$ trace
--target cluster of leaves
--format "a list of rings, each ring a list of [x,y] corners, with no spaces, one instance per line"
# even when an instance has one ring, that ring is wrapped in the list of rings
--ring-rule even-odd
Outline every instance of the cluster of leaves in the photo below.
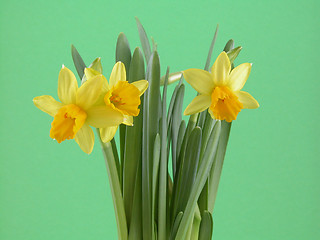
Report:
[[[207,111],[190,116],[188,123],[182,120],[182,106],[185,89],[182,79],[181,73],[169,74],[169,67],[165,76],[160,77],[160,63],[156,45],[153,40],[152,51],[145,30],[137,18],[137,24],[143,52],[137,47],[132,54],[126,37],[122,32],[118,37],[116,49],[116,61],[123,62],[127,70],[127,79],[130,83],[138,80],[145,79],[149,81],[149,87],[142,98],[139,116],[135,117],[133,126],[120,125],[120,149],[119,153],[114,139],[109,143],[101,143],[105,157],[114,204],[117,222],[119,239],[125,240],[148,239],[157,239],[161,240],[170,239],[195,239],[204,240],[211,239],[213,226],[212,215],[231,125],[231,123],[213,120]],[[72,46],[72,55],[79,76],[83,80],[83,71],[86,66],[76,49]],[[234,43],[232,39],[224,47],[232,63],[240,51],[242,47],[234,48]],[[178,79],[180,80],[176,85],[167,109],[167,85]],[[212,52],[217,35],[217,29],[213,39],[205,66],[205,70],[209,69]],[[88,67],[93,67],[102,73],[101,62],[97,59]],[[170,162],[172,166],[172,171],[168,171]],[[145,72],[145,61],[147,64]]]

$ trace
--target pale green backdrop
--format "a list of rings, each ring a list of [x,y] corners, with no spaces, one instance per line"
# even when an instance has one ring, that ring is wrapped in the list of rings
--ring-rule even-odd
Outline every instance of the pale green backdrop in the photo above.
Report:
[[[62,63],[74,70],[70,52],[71,43],[75,44],[87,64],[100,55],[107,77],[114,63],[116,37],[121,31],[127,35],[132,49],[139,44],[134,16],[138,16],[145,27],[149,36],[153,36],[158,44],[163,74],[168,64],[173,72],[193,67],[203,68],[216,23],[220,23],[220,30],[214,54],[214,59],[229,38],[235,39],[236,45],[243,45],[243,50],[236,63],[253,62],[253,69],[245,88],[262,104],[258,110],[243,110],[233,125],[214,215],[214,240],[281,240],[320,239],[320,190],[319,123],[320,119],[319,102],[320,81],[319,76],[319,2],[315,0],[287,1],[156,1],[32,1],[2,0],[0,11],[1,128],[0,177],[0,240],[97,240],[116,239],[116,226],[110,190],[100,148],[97,143],[91,156],[83,153],[74,141],[66,141],[59,145],[48,137],[52,118],[35,107],[32,102],[32,97],[47,94],[57,97],[57,76]],[[184,106],[196,95],[188,85]]]

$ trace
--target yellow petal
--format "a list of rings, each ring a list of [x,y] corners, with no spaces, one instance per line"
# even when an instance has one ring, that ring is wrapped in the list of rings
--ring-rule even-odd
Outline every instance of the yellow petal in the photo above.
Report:
[[[211,69],[211,72],[213,76],[213,80],[216,86],[217,85],[225,85],[229,75],[231,68],[230,61],[227,54],[223,51],[218,57],[213,65]]]
[[[86,110],[96,103],[101,93],[103,81],[103,79],[102,75],[98,75],[88,80],[84,83],[82,85],[79,89],[77,93],[77,95],[76,104],[82,108],[84,110]]]
[[[213,81],[212,76],[209,72],[199,69],[189,69],[182,72],[185,79],[195,90],[201,94],[205,94],[208,95],[212,92],[214,85]]]
[[[240,65],[233,69],[229,77],[229,80],[227,84],[231,90],[236,91],[238,91],[242,89],[246,82],[249,76],[251,69],[251,64],[249,63],[244,63]]]
[[[75,140],[83,151],[88,154],[89,154],[92,152],[94,144],[94,134],[91,128],[86,124],[84,124],[80,130],[77,133],[75,137]]]
[[[124,115],[124,119],[122,123],[129,126],[133,126],[133,116]]]
[[[201,112],[203,111],[209,107],[211,103],[211,97],[208,95],[200,95],[196,97],[192,100],[192,101],[187,107],[184,112],[184,115],[191,115],[195,113]]]
[[[52,116],[54,116],[63,105],[59,102],[55,100],[52,96],[46,95],[42,96],[39,96],[34,98],[33,101],[36,107]]]
[[[87,111],[87,123],[92,126],[97,128],[101,128],[119,125],[119,124],[123,122],[124,116],[123,118],[123,114],[109,106],[108,106],[102,105],[104,106],[98,106],[90,108]]]
[[[248,93],[243,91],[238,91],[240,92],[235,92],[235,94],[238,98],[241,103],[243,104],[243,108],[254,109],[259,107],[259,103]]]
[[[72,71],[67,68],[63,65],[61,70],[60,71],[58,79],[58,96],[62,103],[66,105],[67,104],[75,103],[76,99],[76,95],[78,87],[77,81],[75,76],[72,72]]]
[[[108,142],[112,140],[112,139],[115,135],[118,128],[118,126],[114,126],[114,127],[101,128],[100,131],[100,136],[102,141],[104,142]]]
[[[114,65],[109,81],[110,87],[114,86],[120,81],[126,81],[126,71],[125,66],[122,62],[118,62]]]
[[[140,96],[147,90],[148,86],[148,81],[146,80],[141,80],[133,82],[131,84],[138,88],[140,92]]]

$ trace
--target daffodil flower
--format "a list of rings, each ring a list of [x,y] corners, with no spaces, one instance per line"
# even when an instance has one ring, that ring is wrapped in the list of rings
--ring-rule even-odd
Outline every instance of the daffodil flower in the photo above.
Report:
[[[50,137],[54,139],[59,143],[68,139],[75,139],[75,140],[83,151],[89,154],[92,152],[94,141],[94,135],[92,130],[89,125],[100,128],[111,126],[115,126],[119,124],[123,121],[123,115],[111,107],[105,106],[99,106],[95,105],[102,90],[103,82],[103,76],[100,74],[92,77],[79,87],[78,86],[75,76],[69,69],[63,66],[59,74],[58,83],[58,96],[61,102],[56,101],[53,97],[46,95],[37,97],[33,99],[34,104],[41,110],[54,117],[54,119],[51,125]]]
[[[105,77],[103,77],[104,81],[101,94],[96,104],[105,106],[113,109],[117,111],[123,115],[123,119],[122,123],[129,126],[133,126],[133,117],[138,115],[140,111],[139,106],[141,102],[140,97],[145,92],[148,87],[148,81],[144,80],[141,80],[130,83],[126,80],[126,72],[125,65],[119,61],[114,66],[110,76],[109,83]],[[112,127],[100,128],[100,135],[103,142],[107,142],[111,140],[114,136],[119,126],[110,126]],[[91,78],[101,73],[89,68],[85,69],[85,74],[87,78]]]
[[[216,60],[211,69],[211,73],[207,71],[199,69],[189,69],[183,72],[184,78],[199,94],[187,107],[184,112],[185,115],[191,115],[208,109],[209,112],[212,118],[229,122],[236,119],[238,114],[242,109],[247,108],[252,109],[260,107],[258,103],[248,92],[241,91],[249,76],[252,64],[248,63],[244,63],[238,66],[231,71],[231,65],[228,56],[225,52],[222,52]]]

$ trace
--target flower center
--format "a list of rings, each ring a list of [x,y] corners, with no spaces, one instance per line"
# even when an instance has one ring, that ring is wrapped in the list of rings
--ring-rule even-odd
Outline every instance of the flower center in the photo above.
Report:
[[[243,104],[239,101],[237,96],[226,86],[217,86],[212,93],[211,98],[211,103],[210,110],[212,111],[215,118],[221,120],[226,120],[227,122],[231,122],[231,121],[236,119],[238,114],[243,108]]]
[[[58,112],[54,117],[54,119],[51,125],[50,136],[51,138],[55,139],[59,143],[67,139],[73,139],[78,131],[79,131],[85,122],[87,116],[86,112],[81,109],[81,108],[74,104],[70,104],[64,106],[60,108]]]
[[[137,116],[138,115],[140,110],[138,108],[141,102],[140,99],[140,92],[137,87],[133,86],[135,85],[130,84],[126,81],[119,81],[116,85],[112,87],[112,89],[108,91],[104,98],[105,104],[108,105],[121,112],[125,115],[133,116]]]

